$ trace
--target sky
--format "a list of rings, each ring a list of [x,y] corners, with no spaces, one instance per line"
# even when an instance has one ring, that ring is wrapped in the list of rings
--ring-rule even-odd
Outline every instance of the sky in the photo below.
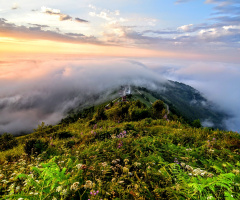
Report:
[[[39,123],[44,120],[49,123],[55,123],[63,116],[65,111],[81,99],[77,93],[92,91],[103,91],[114,83],[125,80],[137,81],[142,80],[157,80],[162,81],[168,79],[184,82],[194,87],[223,110],[232,116],[226,121],[229,130],[240,131],[240,115],[239,90],[240,80],[240,0],[130,0],[115,0],[111,1],[101,0],[44,0],[40,1],[32,0],[0,0],[0,131],[15,132],[26,127],[34,128]],[[101,81],[101,89],[95,86]],[[63,94],[70,94],[72,99]]]

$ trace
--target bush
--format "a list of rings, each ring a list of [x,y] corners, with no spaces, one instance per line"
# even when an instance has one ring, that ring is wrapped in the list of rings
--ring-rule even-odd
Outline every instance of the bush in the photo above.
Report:
[[[24,150],[26,154],[31,155],[35,154],[37,155],[41,153],[46,150],[48,146],[47,143],[42,141],[42,140],[35,139],[31,139],[27,141],[24,147]]]
[[[17,140],[13,137],[14,136],[8,133],[4,133],[4,134],[0,136],[0,151],[3,151],[14,148],[16,146],[17,146],[18,143]]]
[[[65,147],[70,148],[71,148],[77,143],[74,141],[68,141],[65,145]]]
[[[57,137],[60,139],[65,139],[73,137],[73,135],[69,132],[64,131],[64,132],[57,133]]]
[[[98,108],[93,118],[94,119],[98,121],[99,120],[106,120],[107,118],[106,113],[105,115],[105,111],[103,107],[99,107],[101,108]]]
[[[163,111],[165,107],[164,106],[164,102],[160,100],[155,101],[152,105],[153,111],[153,117],[156,118],[162,118],[162,111]]]
[[[201,123],[199,119],[196,119],[198,120],[194,120],[192,123],[192,126],[196,128],[201,128],[202,127]]]

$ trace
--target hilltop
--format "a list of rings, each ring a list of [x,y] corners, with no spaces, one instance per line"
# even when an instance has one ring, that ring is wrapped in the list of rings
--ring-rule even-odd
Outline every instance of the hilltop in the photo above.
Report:
[[[130,101],[134,100],[138,100],[145,104],[147,107],[151,107],[153,102],[159,99],[163,101],[166,107],[170,111],[170,115],[173,116],[173,115],[177,116],[186,122],[190,124],[195,120],[200,120],[202,125],[206,127],[211,127],[217,129],[225,130],[226,128],[224,121],[230,116],[218,108],[214,103],[209,101],[198,91],[192,87],[185,84],[169,80],[169,81],[162,83],[154,83],[154,86],[150,86],[142,87],[131,85],[123,86],[119,89],[117,88],[109,90],[104,93],[98,94],[93,97],[86,102],[81,104],[75,108],[70,110],[67,114],[65,120],[69,120],[73,122],[79,118],[79,113],[83,113],[82,111],[90,112],[94,112],[94,108],[97,109],[99,105],[106,105],[112,102],[122,101],[122,91],[126,88],[130,87],[131,95],[127,95]]]
[[[146,96],[129,95],[126,102],[110,101],[97,106],[79,111],[66,118],[59,124],[54,126],[42,124],[31,134],[15,138],[5,134],[1,139],[5,148],[0,154],[0,195],[4,199],[115,199],[240,199],[240,137],[238,133],[216,130],[209,128],[197,128],[190,125],[180,117],[172,113],[168,113],[167,104],[160,100],[156,101],[150,95]],[[145,104],[140,101],[141,98],[153,103]]]

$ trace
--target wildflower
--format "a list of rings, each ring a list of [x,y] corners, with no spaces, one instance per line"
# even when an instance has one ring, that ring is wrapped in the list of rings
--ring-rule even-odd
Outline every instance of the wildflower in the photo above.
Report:
[[[211,173],[207,173],[209,174],[207,176],[211,178],[215,175]]]
[[[133,175],[132,172],[128,172],[128,175],[131,176]]]
[[[96,195],[100,192],[98,191],[92,190],[94,191],[90,191],[90,193],[93,197],[94,196]]]
[[[62,186],[58,186],[56,189],[57,192],[60,192],[62,190]]]
[[[190,176],[192,176],[192,173],[187,174]]]
[[[108,164],[105,162],[103,162],[102,165],[103,167],[107,167]]]
[[[121,148],[123,146],[123,142],[121,141],[120,141],[117,148]]]
[[[128,164],[129,160],[128,159],[124,159],[124,163],[127,164]]]
[[[128,174],[129,170],[127,167],[123,167],[123,173]]]
[[[114,164],[117,164],[117,161],[116,160],[112,160],[113,165]]]
[[[78,170],[82,168],[83,164],[79,163],[81,164],[77,164],[76,166],[78,169]]]
[[[18,200],[24,200],[24,198],[18,198]]]
[[[93,186],[93,185],[92,181],[88,180],[87,180],[84,186],[85,189],[89,189],[87,188],[91,189]]]
[[[115,135],[111,135],[111,138],[114,139],[117,137]]]
[[[214,197],[212,196],[208,196],[207,199],[208,200],[208,199],[212,199]]]
[[[0,178],[1,180],[4,176],[4,174],[0,174]]]
[[[201,176],[205,176],[206,172],[205,171],[200,174]]]
[[[141,166],[141,163],[135,162],[134,165],[136,167]]]
[[[193,171],[193,168],[191,166],[187,165],[186,164],[186,168],[185,166],[186,170],[191,171]]]
[[[184,167],[187,165],[184,163],[180,163],[181,167],[185,168]]]
[[[55,198],[54,196],[52,200],[57,200],[56,196]]]
[[[78,188],[79,182],[76,182],[72,184],[70,188],[70,190],[72,190],[76,191]]]
[[[63,195],[65,196],[67,193],[67,189],[64,189],[62,192]]]
[[[121,184],[125,182],[124,181],[120,181],[117,183]]]
[[[174,163],[179,164],[179,162],[177,158],[175,158],[174,161]]]
[[[240,173],[240,171],[238,169],[234,169],[232,172],[237,175]]]

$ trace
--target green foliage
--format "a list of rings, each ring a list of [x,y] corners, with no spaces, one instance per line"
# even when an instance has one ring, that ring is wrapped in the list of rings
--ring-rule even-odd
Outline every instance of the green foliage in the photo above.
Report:
[[[73,137],[72,133],[64,131],[62,132],[60,132],[55,135],[60,139],[65,139]]]
[[[153,113],[152,112],[153,118],[161,118],[163,117],[162,113],[165,107],[164,106],[164,102],[160,100],[155,101],[152,105]]]
[[[8,133],[4,133],[3,135],[0,135],[0,151],[3,151],[14,148],[16,146],[17,146],[18,143],[17,140],[13,137],[14,136]]]
[[[105,113],[104,107],[100,107],[100,109],[99,107],[93,117],[93,119],[98,120],[96,121],[101,120],[106,120],[107,118],[106,114]]]
[[[31,140],[27,140],[24,147],[24,150],[27,155],[37,155],[41,153],[45,150],[47,149],[47,143],[42,141],[43,140],[35,139],[29,139]]]
[[[64,200],[71,199],[75,200],[100,199],[165,199],[194,200],[217,199],[221,200],[228,199],[240,200],[240,135],[236,133],[203,128],[199,129],[186,124],[182,124],[179,120],[156,119],[140,114],[146,111],[152,115],[153,110],[140,102],[131,102],[117,103],[104,112],[109,119],[104,120],[88,118],[80,119],[73,123],[58,125],[57,128],[46,126],[40,127],[35,133],[17,138],[19,146],[12,149],[0,152],[0,194],[2,199],[59,199]],[[91,116],[100,115],[95,113]],[[46,133],[41,136],[40,132]],[[29,155],[33,155],[29,160]],[[23,145],[25,153],[23,153]]]
[[[192,126],[196,128],[201,128],[202,127],[201,123],[199,119],[196,119],[198,120],[194,120],[192,123]]]

